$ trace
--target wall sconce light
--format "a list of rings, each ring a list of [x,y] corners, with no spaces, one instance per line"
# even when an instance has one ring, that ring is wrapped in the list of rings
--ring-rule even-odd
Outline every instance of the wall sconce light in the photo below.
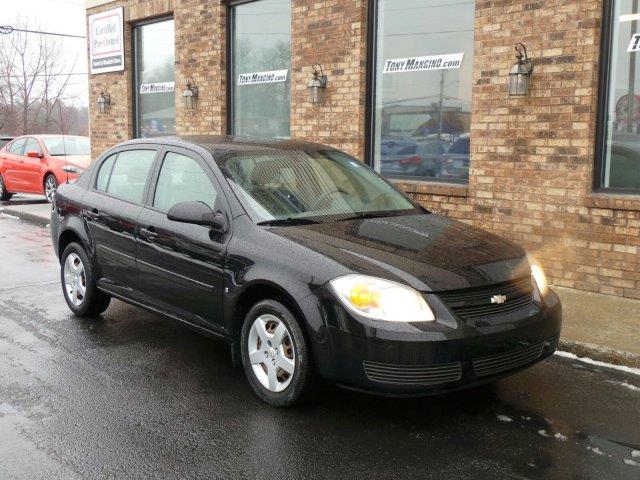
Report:
[[[323,72],[322,66],[318,64],[313,66],[313,79],[309,82],[308,87],[308,92],[309,102],[316,105],[324,102],[325,98],[327,83],[327,76]]]
[[[111,104],[110,95],[103,90],[102,89],[97,100],[98,110],[98,114],[104,114],[108,113]]]
[[[195,109],[195,106],[198,95],[198,87],[194,83],[193,78],[186,81],[185,89],[182,94],[184,101],[184,105],[186,109]]]
[[[516,56],[517,61],[510,70],[509,79],[508,92],[509,96],[524,96],[528,95],[530,87],[530,80],[533,69],[533,62],[528,58],[526,48],[522,43],[518,43],[515,48],[517,52]]]

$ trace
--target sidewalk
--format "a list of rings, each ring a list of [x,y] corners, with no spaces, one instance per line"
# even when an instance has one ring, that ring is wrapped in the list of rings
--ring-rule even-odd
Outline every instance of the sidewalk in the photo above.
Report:
[[[640,301],[560,287],[553,288],[560,297],[563,305],[563,328],[560,349],[582,356],[606,362],[640,368]],[[47,203],[42,203],[41,198],[23,197],[14,202],[5,202],[0,207],[0,212],[17,217],[25,221],[43,226],[49,225],[51,206]]]

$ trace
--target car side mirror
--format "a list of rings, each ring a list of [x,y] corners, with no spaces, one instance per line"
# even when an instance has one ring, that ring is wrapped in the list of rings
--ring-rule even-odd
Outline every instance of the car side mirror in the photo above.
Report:
[[[27,157],[32,158],[43,158],[43,154],[37,151],[28,151],[26,154]]]
[[[206,204],[199,201],[193,202],[185,202],[179,203],[171,207],[166,215],[168,219],[176,222],[200,225],[209,227],[214,231],[218,233],[225,233],[228,228],[228,221],[225,213],[220,211],[215,212]]]

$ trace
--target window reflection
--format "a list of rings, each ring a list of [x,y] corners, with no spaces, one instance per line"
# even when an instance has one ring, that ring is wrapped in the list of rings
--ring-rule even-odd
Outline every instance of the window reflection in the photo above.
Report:
[[[232,10],[232,58],[232,122],[231,129],[233,134],[261,137],[290,137],[290,75],[291,53],[291,0],[260,0],[236,6]]]
[[[163,21],[135,27],[135,65],[137,109],[136,128],[138,137],[152,137],[175,134],[175,113],[174,72],[175,68],[174,55],[174,20]]]
[[[375,89],[375,101],[374,164],[376,169],[385,175],[395,177],[411,177],[457,181],[467,181],[469,168],[469,142],[474,36],[475,1],[452,2],[448,0],[407,0],[400,2],[389,0],[378,0]]]
[[[605,188],[630,189],[640,189],[640,57],[640,5],[638,0],[616,0],[613,4],[612,30],[609,81],[605,126],[605,142],[602,169],[601,186]]]

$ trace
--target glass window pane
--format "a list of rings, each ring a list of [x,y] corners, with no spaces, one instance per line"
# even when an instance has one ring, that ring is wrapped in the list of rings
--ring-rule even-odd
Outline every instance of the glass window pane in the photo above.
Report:
[[[605,188],[628,189],[640,190],[640,13],[640,2],[636,0],[615,0],[613,4],[613,18],[609,76],[609,89],[607,93],[607,108],[605,114],[605,141],[602,168],[601,186]]]
[[[100,167],[97,178],[96,183],[96,189],[100,191],[106,191],[109,179],[117,154],[113,154],[104,161]]]
[[[453,181],[467,181],[470,157],[469,146],[473,68],[475,1],[457,2],[446,0],[378,0],[377,16],[374,133],[373,155],[375,169],[386,176]]]
[[[41,152],[41,149],[39,144],[35,139],[31,138],[28,138],[26,142],[24,150],[25,154],[30,151]]]
[[[174,21],[173,19],[135,27],[135,65],[137,108],[136,128],[139,137],[151,137],[175,134],[175,93],[174,72],[175,68],[174,55]]]
[[[149,172],[156,154],[156,150],[127,150],[119,153],[113,167],[107,189],[107,193],[126,201],[138,203],[142,202],[143,195]]]
[[[179,203],[186,202],[201,201],[214,209],[217,194],[211,182],[200,165],[190,157],[170,152],[166,155],[161,169],[156,188],[153,205],[161,211],[166,212],[173,206]]]
[[[236,192],[254,211],[261,220],[296,218],[314,218],[319,219],[351,217],[365,213],[405,211],[415,213],[414,206],[400,193],[360,162],[340,152],[273,151],[269,152],[230,153],[224,162],[223,173]]]
[[[232,47],[233,57],[232,74],[232,122],[231,129],[233,134],[263,137],[290,137],[290,75],[291,53],[291,0],[261,0],[232,8],[232,30],[233,34]]]
[[[16,140],[10,145],[9,150],[10,153],[18,155],[22,155],[24,150],[24,146],[26,142],[26,139],[22,138],[24,139],[20,139]]]

